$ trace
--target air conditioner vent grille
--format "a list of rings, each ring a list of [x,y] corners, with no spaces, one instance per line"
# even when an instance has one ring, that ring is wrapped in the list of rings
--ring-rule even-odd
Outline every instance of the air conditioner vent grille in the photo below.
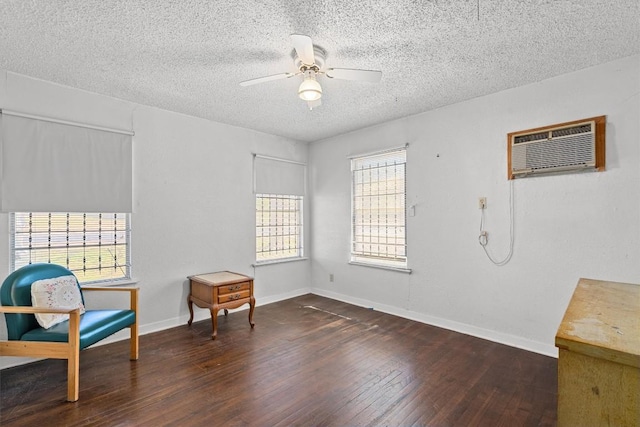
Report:
[[[547,132],[541,132],[543,133],[538,133],[518,136],[514,138],[514,144],[524,143],[529,142],[548,139],[549,137],[549,133]]]
[[[592,135],[587,134],[568,139],[561,144],[556,140],[551,139],[522,147],[514,148],[514,164],[520,167],[517,169],[529,169],[533,170],[546,169],[579,165],[593,166],[594,151]]]
[[[561,129],[553,130],[550,135],[555,138],[556,137],[568,136],[572,135],[588,133],[592,132],[592,123],[587,123],[587,124],[571,127]]]

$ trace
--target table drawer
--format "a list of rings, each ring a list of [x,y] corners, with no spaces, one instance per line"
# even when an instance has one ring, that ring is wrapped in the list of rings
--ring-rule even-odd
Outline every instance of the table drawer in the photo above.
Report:
[[[222,304],[223,303],[239,300],[249,298],[250,296],[250,291],[251,290],[248,289],[236,292],[219,295],[218,296],[218,303]]]
[[[226,294],[236,293],[250,290],[250,282],[245,282],[241,283],[219,286],[218,289],[218,296],[222,296]]]

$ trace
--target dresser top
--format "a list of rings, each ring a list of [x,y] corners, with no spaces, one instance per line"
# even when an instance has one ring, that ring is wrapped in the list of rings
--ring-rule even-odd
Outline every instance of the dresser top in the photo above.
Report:
[[[585,279],[580,279],[577,285],[556,336],[556,346],[596,357],[636,366],[640,363],[640,285]]]
[[[248,276],[237,273],[226,271],[221,271],[219,272],[209,273],[190,276],[188,278],[191,280],[197,281],[211,286],[217,286],[235,283],[248,281],[254,279]]]

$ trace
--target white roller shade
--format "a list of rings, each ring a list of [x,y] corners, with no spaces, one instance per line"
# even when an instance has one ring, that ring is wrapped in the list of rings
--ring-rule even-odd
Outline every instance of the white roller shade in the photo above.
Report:
[[[2,112],[2,138],[0,142],[1,170],[0,208],[4,212],[132,212],[132,135],[10,115]]]
[[[277,158],[255,155],[254,160],[254,193],[259,194],[294,195],[303,196],[305,193],[305,184],[306,166],[305,164]]]

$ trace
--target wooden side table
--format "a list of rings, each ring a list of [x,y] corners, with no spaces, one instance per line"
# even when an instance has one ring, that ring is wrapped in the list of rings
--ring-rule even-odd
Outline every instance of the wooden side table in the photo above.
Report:
[[[188,299],[188,305],[190,313],[190,318],[188,322],[189,327],[193,321],[193,303],[202,308],[209,308],[211,313],[212,325],[212,339],[215,339],[217,334],[217,319],[219,310],[224,309],[225,317],[228,313],[228,309],[236,308],[248,303],[250,305],[249,316],[249,322],[252,329],[255,324],[253,321],[253,314],[255,306],[255,299],[253,293],[253,278],[240,274],[227,271],[190,276],[188,278],[190,281],[190,293]]]

